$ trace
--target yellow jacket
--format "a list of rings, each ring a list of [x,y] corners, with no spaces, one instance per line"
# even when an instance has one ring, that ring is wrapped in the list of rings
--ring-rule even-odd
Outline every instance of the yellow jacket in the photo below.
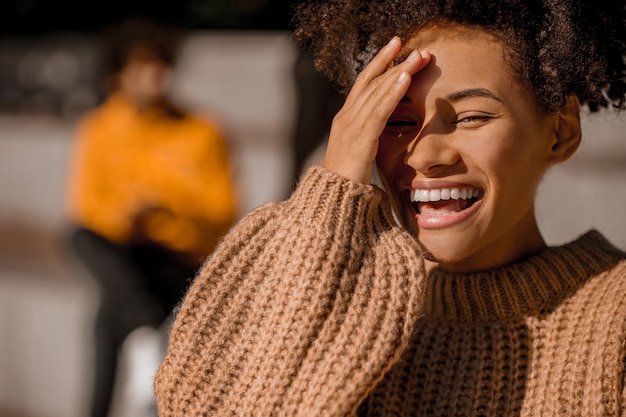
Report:
[[[79,126],[69,178],[69,210],[73,221],[98,233],[111,240],[122,244],[132,239],[147,238],[174,250],[190,254],[198,260],[209,254],[219,239],[233,224],[236,214],[235,198],[226,143],[218,130],[207,121],[200,118],[163,109],[140,112],[122,94],[114,94],[100,107],[87,116]]]

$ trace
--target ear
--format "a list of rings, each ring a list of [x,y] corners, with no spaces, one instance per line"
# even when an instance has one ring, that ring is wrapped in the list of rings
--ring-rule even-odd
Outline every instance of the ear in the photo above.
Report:
[[[556,114],[555,136],[554,141],[549,151],[548,162],[553,165],[563,162],[571,157],[579,147],[581,140],[580,107],[579,101],[576,95],[572,94],[568,96],[565,106]]]

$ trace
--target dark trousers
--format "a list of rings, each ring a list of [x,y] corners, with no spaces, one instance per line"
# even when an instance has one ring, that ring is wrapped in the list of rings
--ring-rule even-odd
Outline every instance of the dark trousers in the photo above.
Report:
[[[196,272],[197,267],[182,263],[166,250],[152,246],[134,246],[124,247],[114,244],[90,230],[79,228],[72,233],[71,242],[74,252],[97,282],[100,293],[100,301],[95,323],[95,377],[91,411],[91,417],[106,417],[109,411],[114,387],[120,349],[128,334],[139,327],[147,325],[156,327],[162,325],[180,301]]]

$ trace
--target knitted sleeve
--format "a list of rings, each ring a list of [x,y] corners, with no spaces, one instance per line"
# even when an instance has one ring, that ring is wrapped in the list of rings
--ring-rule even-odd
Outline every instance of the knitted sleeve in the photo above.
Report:
[[[624,368],[622,382],[623,380],[622,386],[621,407],[621,417],[626,417],[626,356],[624,359]]]
[[[155,391],[160,417],[205,416],[342,416],[354,414],[359,404],[399,357],[421,312],[423,293],[423,260],[417,241],[394,223],[389,204],[382,190],[343,179],[316,166],[304,178],[290,199],[282,203],[266,205],[247,216],[226,236],[214,254],[204,265],[185,297],[172,328],[167,353],[155,378]]]

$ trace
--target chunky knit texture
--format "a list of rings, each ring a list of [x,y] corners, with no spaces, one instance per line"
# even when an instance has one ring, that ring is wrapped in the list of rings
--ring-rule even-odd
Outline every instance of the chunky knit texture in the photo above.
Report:
[[[226,238],[201,271],[187,294],[173,327],[167,355],[156,377],[157,402],[161,416],[338,416],[351,414],[399,356],[406,346],[423,302],[423,262],[417,242],[396,226],[388,204],[381,204],[384,194],[380,189],[346,181],[318,168],[305,178],[290,200],[261,208],[244,219]]]
[[[626,256],[593,231],[565,246],[550,249],[512,265],[480,274],[452,275],[435,268],[425,277],[419,245],[411,236],[396,226],[382,190],[348,181],[318,167],[311,170],[288,202],[264,206],[241,221],[206,263],[185,298],[172,329],[168,351],[156,377],[155,387],[160,416],[342,416],[358,414],[367,416],[626,416],[624,377],[626,350]]]
[[[435,268],[429,274],[424,316],[417,324],[415,333],[401,360],[389,373],[362,407],[362,415],[459,416],[626,416],[624,397],[624,362],[626,355],[626,254],[614,248],[598,232],[589,232],[577,240],[561,247],[551,248],[520,262],[492,271],[474,274],[450,274]]]

